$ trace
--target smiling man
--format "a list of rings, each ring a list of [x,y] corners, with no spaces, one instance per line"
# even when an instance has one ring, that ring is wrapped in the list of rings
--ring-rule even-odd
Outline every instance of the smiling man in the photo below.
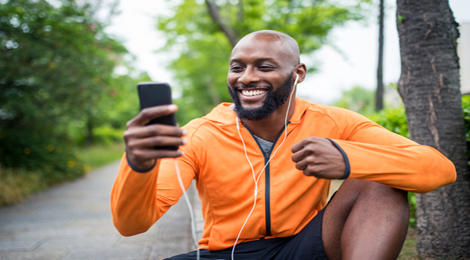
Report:
[[[453,164],[435,149],[420,145],[387,130],[356,113],[342,109],[310,103],[295,97],[296,85],[306,78],[306,66],[299,61],[299,48],[294,39],[280,32],[264,30],[246,35],[233,49],[227,78],[229,91],[234,103],[222,103],[206,116],[192,121],[182,128],[162,125],[145,125],[152,119],[176,112],[177,107],[173,105],[145,109],[129,122],[125,134],[126,150],[112,191],[111,202],[114,224],[121,234],[128,236],[147,231],[182,195],[172,158],[176,158],[186,189],[195,179],[202,204],[204,223],[203,236],[199,244],[202,259],[394,259],[398,256],[406,235],[409,214],[406,191],[427,192],[455,181],[456,173]],[[346,179],[335,196],[326,203],[331,179]],[[154,150],[154,146],[168,146],[181,145],[180,151]],[[196,253],[190,252],[171,259],[195,259]]]

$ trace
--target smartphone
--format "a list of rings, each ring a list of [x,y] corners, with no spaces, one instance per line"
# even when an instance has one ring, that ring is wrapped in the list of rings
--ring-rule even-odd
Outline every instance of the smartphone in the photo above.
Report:
[[[142,82],[137,85],[137,87],[140,103],[140,110],[150,107],[163,105],[172,104],[171,89],[168,83]],[[162,124],[176,126],[176,122],[175,113],[169,115],[157,118],[152,119],[147,125],[152,124]],[[178,150],[178,146],[159,146],[154,149],[171,150]]]

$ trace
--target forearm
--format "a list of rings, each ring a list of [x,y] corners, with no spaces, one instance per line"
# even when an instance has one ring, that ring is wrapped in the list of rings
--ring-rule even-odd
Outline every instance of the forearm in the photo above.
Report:
[[[412,192],[424,193],[454,182],[456,177],[456,171],[453,163],[436,150],[430,147],[416,144],[386,145],[371,144],[339,140],[333,140],[344,150],[350,165],[350,173],[348,178],[354,178],[375,181],[396,188]]]
[[[156,194],[159,162],[149,171],[145,173],[140,173],[133,170],[129,165],[126,158],[126,154],[123,155],[118,175],[111,192],[111,210],[114,224],[117,229],[122,235],[127,236],[138,234],[146,231],[157,221],[160,216],[158,209]]]

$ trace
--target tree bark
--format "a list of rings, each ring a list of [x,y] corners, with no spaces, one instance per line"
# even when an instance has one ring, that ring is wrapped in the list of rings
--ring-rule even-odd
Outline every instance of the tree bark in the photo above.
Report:
[[[205,0],[209,13],[212,19],[219,27],[224,33],[227,37],[233,49],[235,46],[238,41],[238,38],[233,30],[228,26],[224,23],[220,15],[219,8],[212,0]]]
[[[418,207],[417,212],[417,249],[419,254],[426,257],[451,258],[470,258],[470,175],[464,129],[464,123],[462,111],[459,76],[459,62],[456,50],[456,41],[459,36],[457,26],[447,0],[397,0],[397,25],[400,41],[401,65],[401,74],[398,85],[398,90],[405,104],[411,139],[419,143],[431,146],[439,150],[453,162],[459,175],[455,183],[425,194],[417,194]]]
[[[380,0],[379,13],[379,45],[377,75],[377,87],[376,91],[375,110],[378,111],[382,110],[384,106],[383,103],[384,90],[383,79],[383,64],[384,42],[384,0]]]

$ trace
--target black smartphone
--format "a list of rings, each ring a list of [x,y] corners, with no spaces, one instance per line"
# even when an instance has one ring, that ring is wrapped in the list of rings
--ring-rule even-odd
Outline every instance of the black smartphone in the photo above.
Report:
[[[163,105],[172,104],[171,89],[168,83],[142,82],[137,85],[137,87],[140,103],[140,110],[150,107]],[[147,125],[152,124],[162,124],[176,126],[176,122],[175,113],[169,115],[157,118],[152,119]],[[159,146],[154,149],[171,150],[178,150],[178,146]]]

